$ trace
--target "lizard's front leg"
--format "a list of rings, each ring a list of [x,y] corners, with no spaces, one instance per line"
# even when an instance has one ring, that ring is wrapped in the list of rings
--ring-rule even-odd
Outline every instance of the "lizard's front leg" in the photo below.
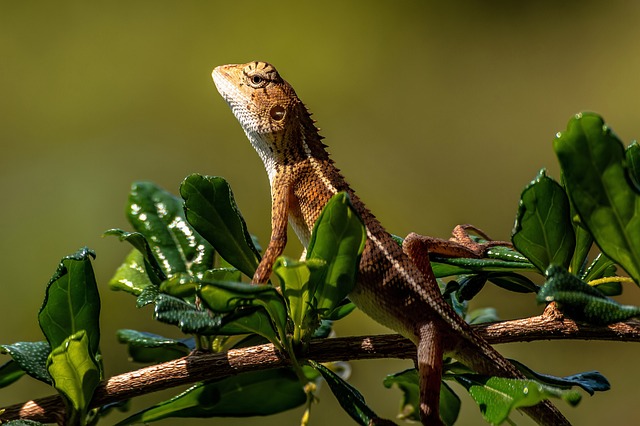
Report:
[[[272,229],[270,241],[256,270],[252,279],[252,284],[258,284],[267,283],[271,274],[274,262],[282,254],[287,242],[287,232],[288,216],[291,194],[291,186],[289,182],[275,177],[278,184],[273,186],[275,188],[272,192],[272,212],[271,221]]]

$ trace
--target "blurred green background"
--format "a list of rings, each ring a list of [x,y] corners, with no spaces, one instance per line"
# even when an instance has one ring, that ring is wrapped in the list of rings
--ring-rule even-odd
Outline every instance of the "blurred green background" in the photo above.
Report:
[[[177,337],[173,328],[153,322],[150,309],[135,310],[133,297],[109,291],[106,283],[129,249],[114,238],[101,239],[102,231],[112,227],[130,229],[123,214],[131,182],[149,179],[176,193],[181,180],[193,171],[227,177],[251,230],[265,242],[269,234],[270,191],[263,166],[210,80],[213,66],[258,59],[273,62],[315,114],[334,159],[360,195],[391,232],[402,235],[412,231],[445,237],[456,223],[474,223],[499,240],[509,238],[520,192],[542,166],[558,177],[551,141],[573,113],[589,109],[601,113],[626,143],[639,134],[640,2],[383,1],[263,2],[250,0],[239,2],[191,1],[136,1],[86,2],[0,1],[0,187],[3,203],[0,215],[2,281],[0,343],[42,339],[36,320],[46,284],[61,258],[86,244],[98,253],[94,264],[102,293],[102,344],[108,376],[131,369],[125,349],[115,342],[114,331],[130,327]],[[574,342],[538,343],[503,345],[498,349],[542,372],[565,375],[598,368],[612,381],[612,391],[584,399],[577,409],[558,404],[575,424],[627,424],[635,422],[637,344]],[[353,381],[381,416],[395,417],[400,393],[380,386],[383,375],[410,366],[402,361],[353,362]],[[531,295],[515,295],[487,287],[474,306],[495,305],[503,319],[540,313]],[[27,378],[0,392],[0,406],[48,394],[51,390]],[[319,406],[314,407],[312,424],[352,425],[325,388]],[[358,312],[335,326],[339,335],[386,332]],[[300,409],[262,420],[262,424],[298,424]],[[465,399],[460,425],[479,423],[478,409]],[[622,302],[640,304],[638,290],[629,286]],[[136,409],[171,394],[154,394],[133,403]],[[241,425],[247,420],[211,420],[212,424]],[[294,256],[301,248],[292,244],[288,249]],[[114,414],[105,424],[122,417]]]

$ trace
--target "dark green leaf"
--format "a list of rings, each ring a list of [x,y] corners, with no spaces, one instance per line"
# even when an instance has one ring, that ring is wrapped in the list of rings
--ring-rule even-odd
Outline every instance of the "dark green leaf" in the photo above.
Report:
[[[635,187],[630,181],[625,166],[625,155],[622,143],[605,124],[600,116],[591,113],[577,114],[569,123],[566,131],[558,134],[554,142],[554,147],[562,169],[567,191],[583,223],[593,236],[600,249],[609,257],[622,266],[636,282],[640,283],[640,197]]]
[[[53,349],[48,359],[47,368],[53,381],[53,385],[64,397],[68,402],[67,407],[73,409],[67,411],[67,420],[65,424],[78,425],[84,424],[84,419],[94,392],[101,379],[100,368],[96,362],[90,346],[90,338],[84,330],[80,330],[66,339],[61,345]]]
[[[119,342],[127,345],[129,355],[133,361],[143,363],[157,363],[169,361],[189,354],[195,347],[193,339],[185,339],[177,340],[149,333],[126,329],[117,330],[117,337]]]
[[[461,275],[457,281],[459,285],[459,289],[457,290],[456,295],[459,301],[466,301],[470,300],[478,294],[484,286],[486,282],[487,278],[487,273],[478,273],[480,274],[468,275]]]
[[[585,271],[581,279],[587,282],[605,277],[614,276],[616,271],[615,263],[605,255],[599,254],[589,266]]]
[[[531,262],[518,260],[510,261],[491,259],[455,258],[437,258],[431,263],[434,274],[437,278],[441,278],[451,276],[480,273],[493,271],[498,272],[519,270],[526,271],[532,271],[537,269]]]
[[[45,299],[39,313],[39,323],[44,334],[52,348],[60,347],[71,336],[82,330],[86,330],[86,337],[89,342],[89,350],[92,356],[96,357],[99,350],[100,330],[99,326],[100,300],[93,270],[90,259],[95,258],[95,254],[86,247],[74,254],[63,258],[56,272],[47,286]]]
[[[326,262],[326,267],[312,269],[312,274],[320,276],[312,278],[312,283],[319,287],[309,289],[310,293],[317,301],[316,307],[319,312],[328,314],[334,310],[351,291],[355,285],[360,256],[366,243],[366,230],[361,220],[351,205],[349,197],[345,191],[333,196],[325,206],[315,223],[309,243],[306,257],[308,261],[319,260]]]
[[[606,297],[596,289],[569,273],[561,267],[552,265],[547,271],[547,280],[537,296],[538,303],[549,303],[555,301],[560,309],[569,316],[577,320],[602,325],[623,321],[629,318],[640,315],[640,307],[626,305],[622,305]]]
[[[244,373],[217,381],[196,384],[178,396],[149,408],[117,424],[126,425],[151,422],[166,418],[176,418],[195,417],[199,418],[265,416],[281,412],[302,405],[306,400],[306,396],[295,373],[289,369],[277,369]]]
[[[540,287],[531,281],[531,280],[524,276],[516,273],[504,272],[492,272],[487,274],[487,279],[496,285],[507,290],[520,293],[537,293]]]
[[[105,236],[117,236],[121,241],[125,241],[129,243],[139,252],[142,257],[142,262],[139,261],[140,257],[127,258],[124,265],[121,268],[125,267],[127,261],[135,261],[132,268],[137,270],[138,273],[147,275],[147,279],[156,285],[165,280],[167,275],[158,262],[152,248],[145,235],[139,232],[129,232],[119,229],[111,229],[102,234]],[[142,283],[136,287],[143,287],[146,281],[143,277]],[[120,286],[115,289],[122,289],[126,291],[126,286]],[[150,238],[154,238],[151,234]],[[112,281],[116,278],[114,277]]]
[[[379,418],[366,403],[361,393],[335,373],[323,365],[310,360],[310,365],[318,371],[328,384],[332,392],[343,409],[360,425],[367,426],[373,421]]]
[[[398,387],[403,393],[400,410],[398,418],[411,421],[420,422],[420,416],[419,412],[420,394],[419,377],[416,369],[410,369],[385,377],[383,383],[385,387],[390,388],[394,385]],[[453,425],[457,419],[459,412],[461,403],[459,398],[447,384],[442,381],[440,393],[440,415],[445,425]]]
[[[575,237],[570,218],[570,210],[569,201],[562,187],[552,179],[546,176],[545,171],[541,170],[538,176],[522,192],[512,239],[514,245],[519,252],[523,254],[542,272],[552,263],[568,267],[575,248]]]
[[[146,261],[142,253],[135,249],[127,255],[123,264],[119,267],[114,275],[109,282],[109,285],[112,290],[120,290],[138,296],[142,293],[143,289],[148,286],[153,284],[146,271],[148,270]],[[160,282],[158,281],[156,285]]]
[[[600,373],[596,371],[592,371],[580,373],[571,376],[559,377],[537,373],[518,361],[510,360],[518,369],[524,373],[526,377],[534,379],[545,384],[557,387],[568,388],[575,386],[579,386],[591,395],[598,391],[606,391],[610,389],[610,384],[606,378]]]
[[[189,272],[193,273],[202,272],[212,267],[214,253],[211,245],[195,231],[186,221],[182,200],[150,182],[137,182],[132,185],[129,201],[128,217],[135,230],[144,235],[149,243],[154,254],[167,277],[178,272]]]
[[[0,366],[0,389],[10,385],[22,377],[26,373],[15,360],[10,360]]]
[[[575,405],[582,399],[578,392],[570,390],[565,390],[541,384],[536,381],[527,379],[511,379],[496,377],[488,377],[477,375],[467,374],[454,376],[456,381],[466,388],[472,397],[480,407],[484,419],[491,424],[500,424],[507,419],[511,411],[520,407],[529,407],[551,397],[561,398],[570,404]]]
[[[178,326],[182,332],[189,334],[212,335],[217,334],[222,324],[222,319],[225,315],[218,315],[212,316],[210,312],[198,309],[195,305],[174,297],[163,294],[159,294],[155,301],[155,308],[154,312],[155,318],[159,321]]]
[[[284,338],[284,333],[286,325],[287,309],[283,298],[276,289],[268,285],[256,285],[237,282],[203,282],[198,291],[199,296],[207,308],[216,313],[230,313],[242,308],[251,307],[261,307],[266,310],[273,323],[276,327],[281,338]]]
[[[184,201],[184,207],[187,220],[218,252],[225,260],[251,278],[258,264],[260,256],[252,241],[244,220],[237,207],[230,187],[226,180],[220,177],[206,176],[192,174],[183,181],[180,188],[180,193]]]
[[[141,308],[147,305],[155,303],[156,299],[160,294],[158,287],[154,285],[150,285],[152,286],[147,286],[143,288],[141,292],[138,296],[136,302],[136,307]]]
[[[51,384],[51,378],[46,368],[46,362],[51,350],[50,345],[44,340],[39,342],[19,342],[12,344],[1,345],[2,352],[10,354],[13,359],[23,371],[32,377],[45,383]]]
[[[634,184],[637,191],[640,191],[640,147],[637,142],[638,141],[633,141],[627,148],[625,154],[626,162],[631,180]]]
[[[347,299],[344,299],[343,302],[338,305],[333,311],[323,317],[331,321],[336,321],[345,317],[356,309],[355,304],[351,302]]]

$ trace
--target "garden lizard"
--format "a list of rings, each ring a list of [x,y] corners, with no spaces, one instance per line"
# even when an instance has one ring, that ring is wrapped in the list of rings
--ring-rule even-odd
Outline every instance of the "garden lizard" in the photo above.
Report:
[[[515,378],[525,377],[484,340],[475,334],[470,327],[443,299],[430,265],[428,253],[481,256],[475,249],[414,234],[408,236],[401,247],[366,207],[347,183],[329,156],[310,114],[293,89],[269,63],[257,62],[219,66],[213,70],[212,76],[218,90],[230,107],[265,165],[270,182],[272,199],[271,238],[253,278],[253,283],[266,283],[271,275],[273,263],[282,253],[287,241],[287,223],[291,225],[303,245],[307,246],[315,222],[325,205],[334,194],[343,191],[347,192],[366,229],[367,241],[361,257],[356,286],[348,297],[369,316],[413,341],[417,347],[417,363],[420,379],[420,414],[423,424],[436,425],[442,424],[439,414],[439,400],[443,353],[452,356],[482,374]],[[535,406],[521,409],[541,424],[560,425],[570,424],[550,402],[545,401]]]

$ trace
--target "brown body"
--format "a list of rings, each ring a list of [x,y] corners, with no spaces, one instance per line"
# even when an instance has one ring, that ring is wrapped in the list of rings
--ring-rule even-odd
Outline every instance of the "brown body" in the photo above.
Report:
[[[442,298],[430,266],[426,248],[429,238],[411,234],[401,248],[359,199],[332,162],[310,115],[290,85],[281,78],[273,66],[263,62],[253,62],[243,65],[225,65],[214,69],[213,78],[218,90],[230,106],[265,165],[270,179],[272,199],[272,236],[253,280],[256,284],[267,282],[274,261],[282,252],[286,243],[287,222],[291,224],[304,246],[308,244],[311,230],[323,207],[334,194],[341,191],[348,192],[354,207],[362,219],[367,230],[367,242],[361,259],[357,284],[349,297],[358,307],[375,320],[412,340],[418,347],[418,364],[421,380],[421,416],[425,424],[441,424],[438,408],[443,354],[449,354],[483,374],[510,377],[522,377],[518,370],[482,339],[475,335],[471,329]],[[524,410],[542,424],[569,424],[549,402]]]

